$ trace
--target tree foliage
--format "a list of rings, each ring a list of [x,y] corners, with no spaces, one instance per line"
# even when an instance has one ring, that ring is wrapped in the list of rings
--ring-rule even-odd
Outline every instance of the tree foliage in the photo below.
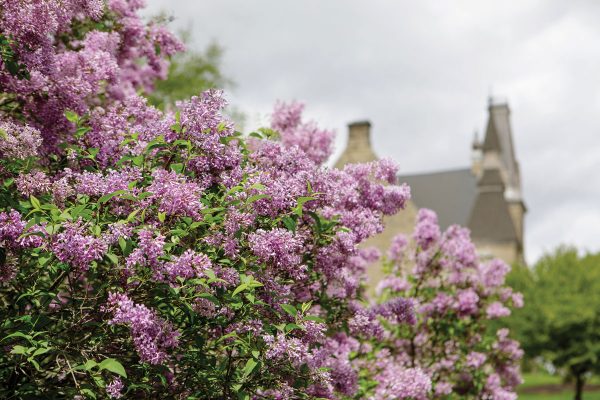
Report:
[[[175,55],[171,60],[166,79],[156,81],[153,91],[148,94],[149,102],[162,110],[166,106],[173,106],[176,101],[183,100],[209,89],[230,87],[233,83],[223,75],[221,63],[224,50],[216,43],[212,43],[202,52],[191,50]],[[184,40],[190,34],[184,34]]]
[[[509,276],[509,283],[523,292],[527,304],[522,310],[518,310],[508,321],[509,326],[513,329],[529,357],[541,357],[576,380],[576,398],[581,398],[581,390],[587,374],[598,371],[600,364],[600,254],[587,254],[581,257],[574,248],[563,247],[543,257],[531,268],[519,265]]]

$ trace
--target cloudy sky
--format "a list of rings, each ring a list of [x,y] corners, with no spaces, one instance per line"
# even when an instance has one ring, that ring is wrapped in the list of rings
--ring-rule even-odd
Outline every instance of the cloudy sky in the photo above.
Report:
[[[482,133],[487,115],[487,99],[490,94],[509,100],[517,156],[521,164],[525,198],[529,211],[526,221],[526,258],[531,262],[560,243],[573,244],[585,250],[600,250],[600,23],[600,1],[558,1],[548,0],[490,1],[309,0],[299,1],[277,0],[149,0],[149,15],[163,10],[174,17],[173,29],[192,28],[193,46],[201,50],[214,39],[225,48],[223,71],[238,84],[228,96],[232,104],[248,116],[247,129],[268,121],[268,114],[275,100],[301,100],[307,104],[306,116],[338,132],[337,153],[344,149],[347,122],[368,118],[372,123],[372,138],[376,154],[396,159],[404,174],[468,166],[470,159],[470,143],[475,129]]]

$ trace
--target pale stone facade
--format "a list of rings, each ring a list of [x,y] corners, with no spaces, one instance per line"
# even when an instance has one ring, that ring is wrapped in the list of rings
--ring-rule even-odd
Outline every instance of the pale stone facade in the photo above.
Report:
[[[496,104],[491,101],[488,109],[489,117],[483,142],[475,138],[472,147],[472,159],[471,166],[463,169],[413,175],[400,176],[398,181],[408,183],[411,187],[412,199],[404,210],[394,216],[385,218],[386,227],[384,232],[370,239],[364,246],[374,246],[385,252],[392,238],[399,233],[411,234],[419,207],[430,208],[437,212],[442,230],[453,224],[457,224],[468,227],[482,257],[498,257],[511,264],[524,262],[524,217],[526,209],[523,199],[519,166],[515,155],[510,124],[510,109],[506,103]],[[339,168],[349,163],[370,162],[378,159],[372,148],[370,140],[370,123],[366,121],[350,123],[348,145],[334,166]],[[381,268],[375,266],[368,271],[371,284],[380,280],[382,273]]]

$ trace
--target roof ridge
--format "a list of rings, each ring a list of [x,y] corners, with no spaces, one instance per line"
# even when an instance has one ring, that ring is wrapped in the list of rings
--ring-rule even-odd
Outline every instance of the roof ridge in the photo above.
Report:
[[[399,173],[398,176],[401,177],[413,177],[431,175],[438,175],[446,173],[459,172],[467,171],[471,172],[471,167],[467,166],[465,167],[457,167],[449,169],[443,170],[424,172],[420,172],[407,174],[403,174]]]

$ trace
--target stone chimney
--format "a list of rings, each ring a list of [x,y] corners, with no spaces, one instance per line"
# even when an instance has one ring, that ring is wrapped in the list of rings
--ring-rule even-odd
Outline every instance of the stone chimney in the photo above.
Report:
[[[345,164],[354,163],[361,163],[373,161],[378,159],[372,148],[371,144],[370,129],[372,124],[368,121],[359,121],[348,124],[349,133],[347,145],[344,151],[334,166],[337,168],[342,168]]]

